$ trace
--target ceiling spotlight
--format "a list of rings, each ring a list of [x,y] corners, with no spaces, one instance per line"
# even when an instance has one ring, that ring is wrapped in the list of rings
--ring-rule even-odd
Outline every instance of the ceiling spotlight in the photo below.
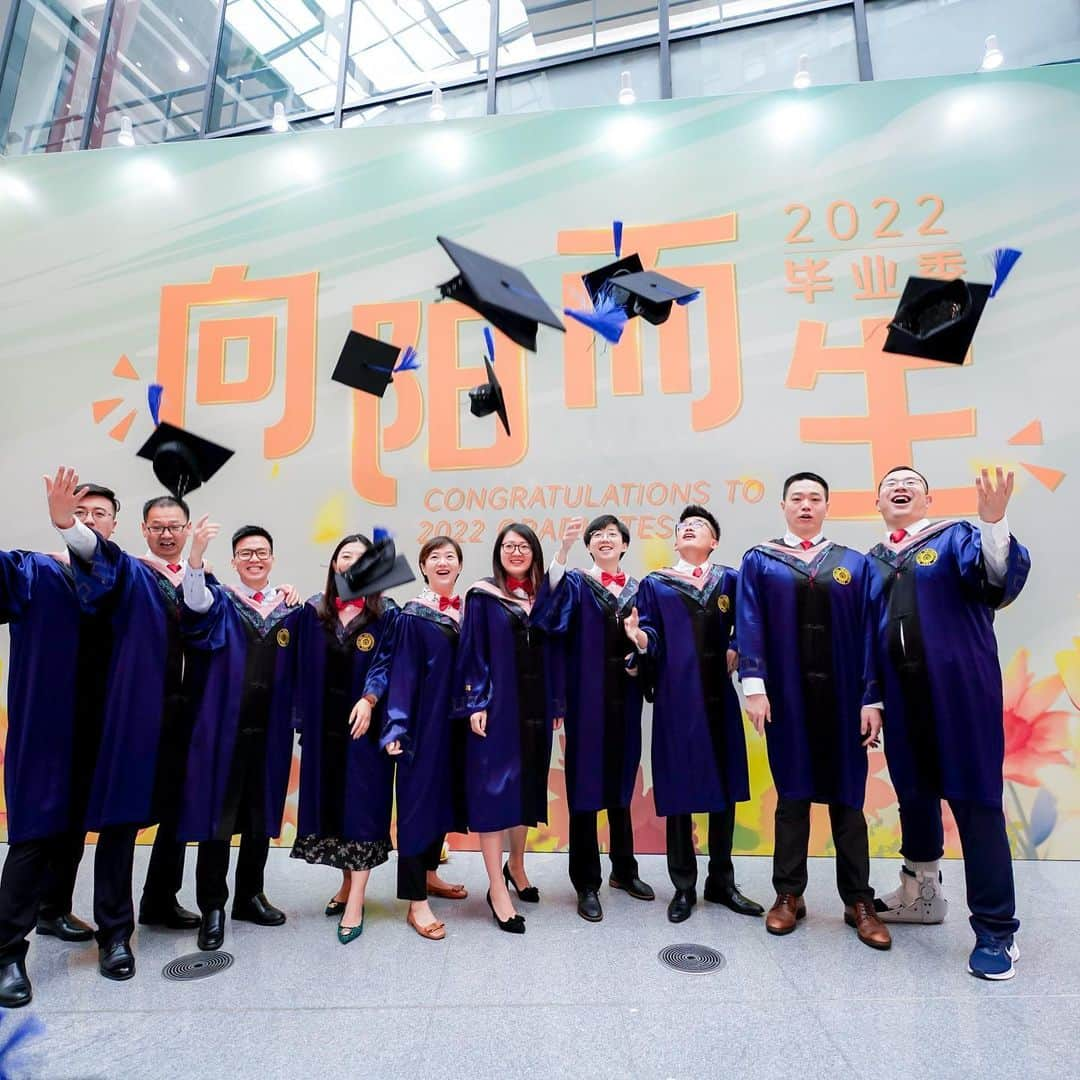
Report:
[[[445,120],[447,115],[446,110],[443,104],[443,94],[440,88],[436,87],[432,90],[431,99],[428,116],[431,121],[441,121]]]
[[[985,49],[983,59],[981,65],[981,70],[993,70],[1001,66],[1004,61],[1004,56],[999,46],[996,35],[992,34],[985,39]]]
[[[184,57],[177,57],[176,62],[177,67],[181,73],[188,73],[190,70],[190,64]]]
[[[125,116],[121,118],[120,129],[117,137],[117,141],[120,146],[127,147],[131,147],[135,144],[132,121],[130,117]]]
[[[807,54],[802,54],[799,58],[797,69],[793,81],[794,88],[802,90],[808,88],[812,82],[808,66],[809,58]]]
[[[631,74],[628,70],[620,73],[620,87],[617,97],[618,104],[626,106],[633,105],[636,101],[636,94],[633,88]]]
[[[289,131],[289,125],[286,117],[284,104],[280,102],[275,102],[273,106],[273,115],[271,126],[273,132],[282,133]]]

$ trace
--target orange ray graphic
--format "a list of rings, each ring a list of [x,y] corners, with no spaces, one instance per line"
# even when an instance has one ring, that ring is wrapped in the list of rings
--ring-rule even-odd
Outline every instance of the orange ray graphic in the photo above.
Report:
[[[1051,492],[1055,491],[1065,477],[1065,472],[1042,466],[1021,462],[1022,467],[1026,470],[1041,484]]]
[[[109,431],[109,436],[117,441],[121,442],[125,440],[138,411],[133,409],[123,417],[118,424]]]
[[[1009,445],[1043,445],[1043,437],[1041,420],[1037,419],[1032,421],[1007,440]]]
[[[114,376],[127,379],[138,380],[139,376],[128,358],[126,354],[122,354],[119,359],[112,372]]]
[[[123,402],[123,398],[112,398],[99,400],[92,403],[93,420],[95,424],[100,424],[102,420],[118,407]]]

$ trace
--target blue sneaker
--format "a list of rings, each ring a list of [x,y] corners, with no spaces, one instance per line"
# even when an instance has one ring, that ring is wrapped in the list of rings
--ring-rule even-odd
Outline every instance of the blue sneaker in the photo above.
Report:
[[[980,937],[969,958],[968,970],[973,976],[987,980],[1002,981],[1013,978],[1015,974],[1014,964],[1020,957],[1019,947],[1014,940],[1002,941]]]

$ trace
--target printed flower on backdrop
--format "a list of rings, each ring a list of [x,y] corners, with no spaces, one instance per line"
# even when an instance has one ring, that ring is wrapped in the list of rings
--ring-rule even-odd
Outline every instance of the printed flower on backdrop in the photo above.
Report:
[[[1073,638],[1073,648],[1058,652],[1055,656],[1055,662],[1066,693],[1075,707],[1080,710],[1080,637]]]
[[[1037,680],[1028,672],[1028,649],[1019,649],[1007,667],[1004,676],[1005,779],[1031,787],[1040,787],[1039,770],[1050,765],[1070,765],[1069,759],[1063,751],[1068,744],[1068,726],[1071,713],[1050,709],[1064,690],[1063,679],[1057,674]]]
[[[663,853],[666,849],[666,836],[664,820],[656,816],[653,797],[645,791],[644,769],[639,766],[631,801],[631,815],[633,822],[636,849],[641,853]]]
[[[287,847],[292,846],[295,841],[297,833],[299,777],[300,771],[300,749],[295,746],[291,763],[288,783],[286,800],[280,836],[270,842],[275,846]]]
[[[548,810],[548,822],[540,824],[530,831],[528,838],[529,849],[533,851],[553,852],[567,849],[569,834],[569,810],[565,792],[565,775],[561,768],[549,771]]]

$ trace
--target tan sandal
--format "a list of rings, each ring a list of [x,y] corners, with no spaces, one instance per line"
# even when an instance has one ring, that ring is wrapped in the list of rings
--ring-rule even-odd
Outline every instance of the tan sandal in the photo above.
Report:
[[[433,885],[428,885],[427,890],[429,897],[433,896],[439,898],[453,900],[463,900],[468,898],[468,892],[466,888],[463,884],[452,884],[447,886]]]
[[[411,909],[407,915],[407,923],[422,937],[429,940],[441,940],[445,938],[445,923],[438,921],[423,927],[414,919]]]

